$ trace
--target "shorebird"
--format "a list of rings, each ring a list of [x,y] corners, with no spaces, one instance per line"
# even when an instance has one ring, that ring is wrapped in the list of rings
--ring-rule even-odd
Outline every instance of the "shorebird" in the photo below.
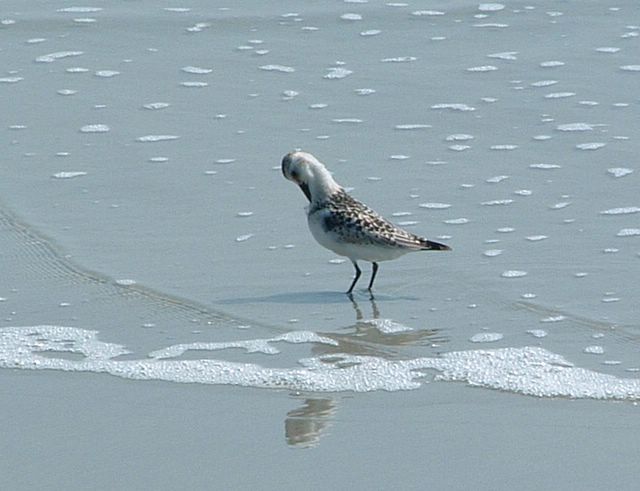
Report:
[[[395,259],[409,252],[424,250],[452,250],[449,246],[423,238],[400,228],[385,219],[364,204],[349,195],[334,179],[324,165],[311,154],[296,150],[284,156],[282,160],[282,171],[285,178],[297,184],[309,201],[309,206],[306,208],[309,228],[313,236],[319,244],[339,255],[350,259],[355,269],[355,276],[346,294],[351,294],[362,273],[358,264],[359,260],[372,262],[372,273],[368,288],[371,292],[378,269],[378,262]]]

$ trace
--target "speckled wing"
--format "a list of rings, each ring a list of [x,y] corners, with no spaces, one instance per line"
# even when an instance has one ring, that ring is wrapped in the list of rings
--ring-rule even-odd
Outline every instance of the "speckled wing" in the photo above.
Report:
[[[334,233],[337,241],[362,245],[368,244],[393,248],[404,248],[414,250],[449,250],[448,246],[434,242],[428,240],[410,233],[397,227],[354,198],[343,192],[332,195],[326,206],[329,212],[324,216],[324,227],[326,231]]]

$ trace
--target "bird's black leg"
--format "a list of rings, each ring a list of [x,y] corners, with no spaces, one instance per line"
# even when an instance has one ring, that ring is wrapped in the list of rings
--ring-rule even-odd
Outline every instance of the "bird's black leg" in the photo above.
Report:
[[[368,288],[369,291],[371,291],[373,285],[378,269],[378,263],[374,262],[371,264],[373,265],[372,270],[372,274],[370,282]]]
[[[355,268],[356,274],[351,285],[349,289],[346,293],[351,294],[353,290],[354,287],[359,279],[361,275],[361,270],[356,262],[352,260],[352,262]]]

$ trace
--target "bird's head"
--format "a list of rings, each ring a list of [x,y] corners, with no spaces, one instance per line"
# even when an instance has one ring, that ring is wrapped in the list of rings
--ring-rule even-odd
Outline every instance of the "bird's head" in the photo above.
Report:
[[[282,158],[282,171],[285,178],[297,184],[310,202],[315,201],[320,201],[342,188],[335,182],[326,167],[312,155],[308,153],[300,151],[295,151],[289,153]]]

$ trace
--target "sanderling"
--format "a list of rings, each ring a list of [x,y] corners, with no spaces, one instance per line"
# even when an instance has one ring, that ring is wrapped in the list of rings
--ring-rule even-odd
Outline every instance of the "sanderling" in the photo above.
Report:
[[[310,203],[306,210],[310,231],[318,243],[337,254],[349,258],[355,267],[355,276],[346,294],[351,294],[361,274],[357,261],[362,260],[372,262],[372,274],[368,289],[371,290],[378,270],[378,262],[395,259],[409,252],[423,250],[451,250],[449,246],[428,240],[397,227],[351,196],[335,181],[325,166],[309,153],[297,151],[286,154],[282,161],[282,172],[286,178],[298,184]]]

